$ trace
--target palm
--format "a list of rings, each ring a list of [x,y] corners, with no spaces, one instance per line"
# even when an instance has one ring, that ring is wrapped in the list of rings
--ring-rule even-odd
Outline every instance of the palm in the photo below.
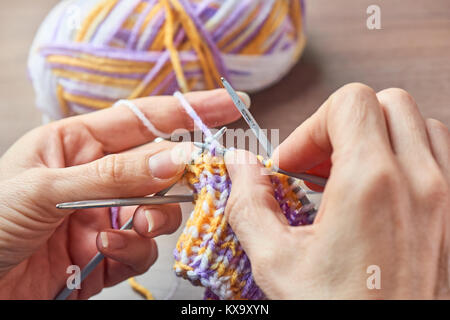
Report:
[[[39,297],[45,299],[52,299],[66,284],[66,280],[70,275],[66,273],[68,265],[76,265],[82,268],[89,260],[93,256],[97,253],[96,240],[96,236],[100,230],[110,228],[107,222],[109,213],[107,209],[96,209],[88,211],[84,210],[77,211],[70,217],[65,220],[41,249],[24,262],[30,272],[22,274],[16,288],[27,288],[27,283],[32,283],[33,297]],[[92,273],[81,286],[81,290],[76,290],[76,294],[78,298],[87,298],[100,290],[105,286],[114,284],[105,276],[105,265],[114,261],[103,261]],[[15,277],[15,271],[5,277]],[[17,298],[22,297],[22,292],[18,291]],[[41,272],[37,273],[32,271],[41,269]],[[85,223],[87,218],[90,223]],[[19,272],[21,268],[16,269]]]

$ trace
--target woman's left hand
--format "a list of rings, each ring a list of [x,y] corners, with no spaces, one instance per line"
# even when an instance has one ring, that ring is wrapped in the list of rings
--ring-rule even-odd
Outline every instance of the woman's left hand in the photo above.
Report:
[[[136,148],[156,138],[125,105],[80,116],[60,120],[31,131],[14,144],[0,159],[0,299],[53,299],[66,284],[68,266],[75,265],[83,268],[99,249],[106,257],[83,283],[80,290],[76,290],[70,297],[85,299],[99,292],[105,287],[114,285],[132,276],[145,272],[157,259],[157,248],[153,238],[159,235],[174,232],[182,220],[179,205],[147,206],[120,210],[119,225],[124,224],[134,213],[134,229],[125,231],[113,230],[111,226],[110,209],[106,208],[83,210],[59,210],[55,208],[56,203],[93,199],[143,196],[160,191],[176,182],[184,172],[184,163],[173,163],[171,156],[174,143],[153,143]],[[149,97],[133,101],[159,131],[170,133],[179,128],[193,130],[193,123],[174,97]],[[187,98],[209,127],[222,125],[238,119],[239,115],[224,89],[186,94]]]

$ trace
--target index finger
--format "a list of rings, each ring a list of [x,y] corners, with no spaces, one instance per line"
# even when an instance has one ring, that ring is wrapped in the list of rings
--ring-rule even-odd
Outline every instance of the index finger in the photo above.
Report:
[[[119,106],[83,115],[66,119],[60,121],[81,121],[89,131],[102,145],[105,153],[112,153],[126,150],[153,140],[157,137],[154,133],[150,132],[137,116],[125,106]],[[169,134],[178,129],[194,130],[193,122],[176,98],[171,96],[154,96],[133,100],[133,102],[148,119],[157,130]],[[236,109],[226,91],[222,89],[186,93],[186,98],[207,125],[213,127],[223,125],[235,121],[241,116]]]
[[[333,166],[338,161],[348,161],[347,155],[352,154],[357,156],[359,161],[364,161],[365,158],[391,151],[388,133],[383,113],[375,93],[371,88],[361,84],[349,84],[338,90],[320,107],[318,111],[298,127],[274,152],[274,159],[279,162],[279,167],[285,170],[296,172],[305,172],[329,160],[333,153]]]

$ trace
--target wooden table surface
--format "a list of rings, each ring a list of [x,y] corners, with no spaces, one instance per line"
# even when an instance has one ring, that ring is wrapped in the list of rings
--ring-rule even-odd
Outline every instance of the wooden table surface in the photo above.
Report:
[[[280,129],[281,140],[285,137],[320,106],[323,101],[335,90],[348,82],[363,82],[378,90],[390,87],[400,87],[409,91],[415,98],[424,116],[439,119],[450,127],[450,0],[306,0],[307,6],[306,23],[308,42],[303,57],[288,76],[279,83],[266,91],[252,95],[253,103],[252,111],[263,128]],[[27,78],[26,61],[28,50],[37,27],[51,7],[59,1],[53,0],[16,0],[0,2],[0,41],[2,48],[0,55],[0,155],[21,135],[40,123],[40,116],[34,106],[34,94]],[[366,8],[373,3],[381,7],[382,30],[368,30],[366,26]],[[105,297],[117,297],[113,291],[106,291]],[[196,297],[199,295],[187,295],[186,292],[176,297]],[[246,126],[241,121],[232,126]]]
[[[437,118],[450,127],[450,0],[405,0],[401,1],[347,0],[315,0],[307,2],[306,14],[308,42],[303,56],[299,63],[286,78],[272,88],[252,96],[253,102],[252,110],[263,128],[280,128],[281,141],[319,107],[331,93],[348,82],[363,82],[378,91],[390,87],[399,87],[407,90],[414,96],[424,116]],[[366,26],[366,8],[372,4],[378,4],[381,8],[382,30],[368,30]]]

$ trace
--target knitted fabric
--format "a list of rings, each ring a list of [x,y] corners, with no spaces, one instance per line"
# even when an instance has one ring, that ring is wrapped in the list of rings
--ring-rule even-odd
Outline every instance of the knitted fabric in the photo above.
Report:
[[[264,294],[255,283],[252,275],[250,262],[236,236],[229,225],[224,215],[226,204],[231,191],[232,185],[222,156],[216,155],[214,145],[211,148],[194,159],[193,163],[187,166],[184,178],[196,196],[195,207],[188,220],[174,251],[175,262],[174,267],[176,274],[190,281],[195,285],[200,285],[206,288],[205,299],[265,299]],[[274,195],[290,225],[295,226],[311,224],[315,216],[314,206],[310,203],[300,185],[300,181],[280,174],[272,174],[270,178],[274,191]],[[211,134],[191,108],[188,112],[206,135],[211,137]],[[266,161],[265,165],[269,170],[272,165],[271,161]],[[186,101],[182,101],[183,106],[187,107]]]

